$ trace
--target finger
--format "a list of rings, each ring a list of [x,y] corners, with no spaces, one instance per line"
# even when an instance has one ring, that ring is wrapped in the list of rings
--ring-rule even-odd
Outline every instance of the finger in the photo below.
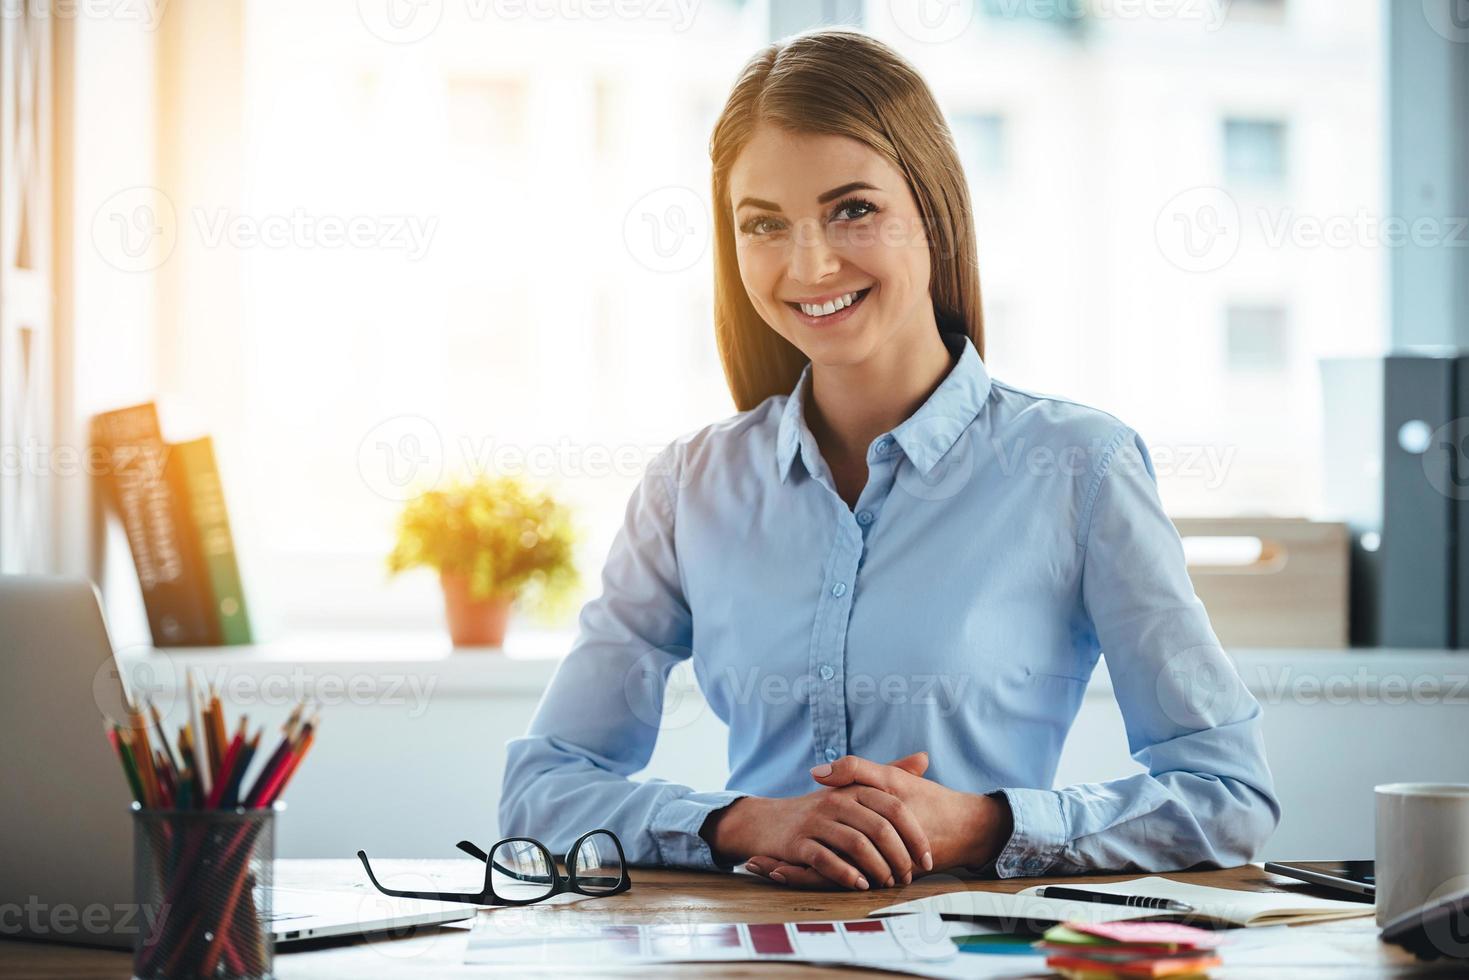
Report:
[[[751,873],[762,876],[769,876],[770,872],[784,862],[769,856],[758,855],[749,859],[744,866]]]
[[[864,873],[871,886],[890,887],[896,882],[894,872],[873,842],[866,834],[846,823],[837,819],[817,829],[812,835],[838,852],[849,862],[857,866]],[[819,870],[825,871],[818,865],[813,865]]]
[[[896,768],[902,769],[916,776],[923,776],[929,765],[929,758],[927,752],[921,751],[894,761],[890,765]]]
[[[825,786],[836,787],[859,783],[881,789],[891,791],[895,771],[891,768],[857,756],[848,755],[840,758],[833,763],[820,765],[812,768],[811,773],[816,780]]]
[[[853,797],[849,799],[850,805],[836,818],[862,833],[877,849],[890,869],[895,880],[889,884],[907,884],[911,882],[914,868],[921,859],[921,851],[916,855],[912,854],[904,841],[889,820]],[[858,788],[871,794],[888,795],[866,787]]]
[[[869,888],[869,882],[855,866],[841,858],[822,842],[813,838],[808,838],[803,841],[798,850],[799,859],[833,883],[841,887],[862,890]]]
[[[932,869],[931,845],[926,832],[911,810],[901,799],[888,793],[868,787],[860,787],[854,795],[856,801],[885,818],[905,844],[915,866],[921,867],[926,871]]]
[[[770,879],[791,888],[807,890],[828,890],[845,887],[828,879],[812,868],[796,865],[786,865],[782,864],[772,870]]]

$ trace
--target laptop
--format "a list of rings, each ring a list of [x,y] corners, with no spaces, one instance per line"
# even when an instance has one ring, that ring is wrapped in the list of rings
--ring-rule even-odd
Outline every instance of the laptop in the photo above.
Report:
[[[95,588],[84,579],[0,575],[0,825],[0,938],[27,938],[96,946],[129,947],[148,926],[135,904],[132,889],[133,819],[128,811],[132,801],[123,772],[104,735],[104,717],[124,718],[121,685]],[[461,904],[392,899],[380,894],[294,888],[274,889],[269,926],[276,944],[339,936],[392,931],[471,918],[476,908]]]

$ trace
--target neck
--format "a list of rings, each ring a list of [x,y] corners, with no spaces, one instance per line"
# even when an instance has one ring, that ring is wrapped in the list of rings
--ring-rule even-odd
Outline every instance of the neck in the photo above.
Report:
[[[860,363],[837,365],[812,364],[811,387],[806,407],[809,426],[827,461],[864,459],[872,441],[910,417],[930,396],[953,366],[954,360],[937,329],[930,308],[926,326],[919,324],[903,342],[888,343]]]

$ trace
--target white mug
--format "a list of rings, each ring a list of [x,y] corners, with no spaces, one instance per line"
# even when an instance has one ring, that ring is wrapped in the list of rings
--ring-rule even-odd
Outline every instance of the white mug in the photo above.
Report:
[[[1430,901],[1469,888],[1469,784],[1401,783],[1376,786],[1375,865],[1376,920],[1379,926]]]

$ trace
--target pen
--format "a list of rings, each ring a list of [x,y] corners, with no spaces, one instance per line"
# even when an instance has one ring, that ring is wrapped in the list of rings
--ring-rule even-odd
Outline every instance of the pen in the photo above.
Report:
[[[1079,900],[1097,903],[1184,913],[1196,911],[1192,906],[1171,899],[1143,896],[1132,896],[1090,891],[1060,886],[1045,886],[1037,890],[1037,896],[1046,898]]]

